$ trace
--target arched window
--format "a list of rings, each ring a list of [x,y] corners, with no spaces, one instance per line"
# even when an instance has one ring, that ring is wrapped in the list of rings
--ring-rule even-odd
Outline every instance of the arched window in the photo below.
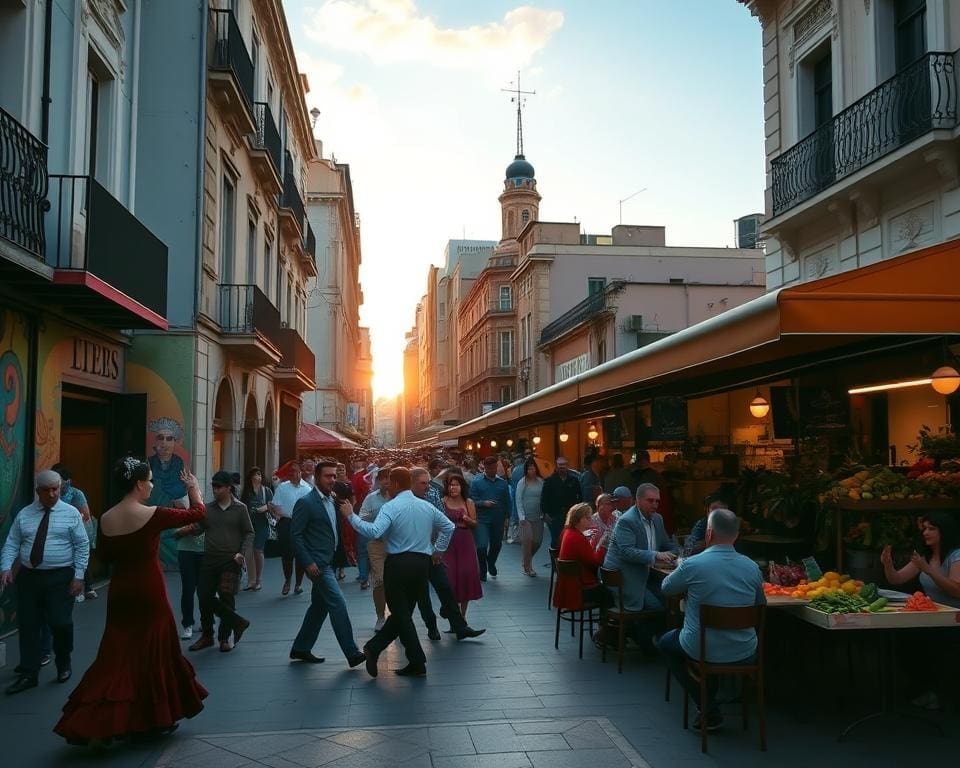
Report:
[[[523,209],[521,216],[522,225],[526,225],[528,223],[530,216],[529,209]]]

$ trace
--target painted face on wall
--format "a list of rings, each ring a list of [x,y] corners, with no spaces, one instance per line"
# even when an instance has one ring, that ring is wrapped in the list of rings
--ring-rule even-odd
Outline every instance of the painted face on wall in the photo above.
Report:
[[[157,455],[162,462],[168,462],[173,455],[176,442],[175,436],[170,431],[160,431],[155,434],[155,442],[154,447]]]

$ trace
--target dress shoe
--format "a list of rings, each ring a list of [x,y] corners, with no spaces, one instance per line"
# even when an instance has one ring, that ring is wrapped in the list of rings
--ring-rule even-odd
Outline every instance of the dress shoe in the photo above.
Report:
[[[322,657],[315,656],[311,651],[301,651],[291,650],[289,656],[290,660],[297,660],[313,664],[323,663],[326,660]]]
[[[428,629],[428,640],[435,642],[441,640],[441,634],[435,624]]]
[[[370,676],[376,678],[378,675],[377,662],[379,653],[374,653],[368,645],[366,645],[362,648],[365,655],[365,666],[366,670]]]
[[[72,676],[72,669],[68,666],[58,671],[57,678],[56,678],[58,683],[66,683]]]
[[[25,691],[38,685],[38,680],[36,675],[22,674],[9,686],[5,690],[6,695],[11,695]]]
[[[362,663],[366,660],[366,655],[362,652],[357,652],[348,659],[348,665],[352,668],[357,666]]]
[[[233,651],[233,645],[229,639],[220,641],[219,646],[220,652],[225,653]]]
[[[491,578],[496,579],[498,574],[498,571],[495,565],[491,564],[488,567],[489,575],[490,573]]]
[[[479,637],[485,633],[486,629],[481,629],[477,630],[468,626],[461,632],[457,633],[457,639],[460,640]]]
[[[233,643],[234,645],[238,644],[243,634],[250,627],[250,621],[245,619],[239,619],[236,624],[233,630]]]
[[[426,677],[426,670],[425,666],[416,666],[412,664],[409,664],[405,667],[394,671],[398,676],[419,677]]]
[[[214,646],[214,640],[212,634],[202,633],[198,640],[188,647],[188,651],[198,651]]]

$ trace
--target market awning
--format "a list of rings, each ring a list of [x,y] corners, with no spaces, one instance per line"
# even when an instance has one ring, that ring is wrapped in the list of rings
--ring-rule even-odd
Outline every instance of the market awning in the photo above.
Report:
[[[789,374],[793,362],[839,353],[846,348],[894,343],[898,340],[960,333],[960,281],[951,279],[960,255],[960,241],[952,241],[841,274],[777,290],[540,391],[496,411],[439,433],[441,439],[467,437],[485,431],[526,426],[566,418],[584,417],[631,401],[656,388],[691,386],[705,388],[735,381],[747,368],[757,372],[758,378]]]
[[[316,424],[302,423],[297,436],[297,445],[298,451],[343,450],[354,450],[360,447],[356,442],[334,430]]]

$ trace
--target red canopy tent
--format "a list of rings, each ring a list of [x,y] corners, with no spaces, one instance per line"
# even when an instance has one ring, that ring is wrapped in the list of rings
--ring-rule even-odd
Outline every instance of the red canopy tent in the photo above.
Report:
[[[362,447],[357,443],[336,431],[316,424],[302,423],[298,432],[297,441],[297,448],[299,452],[322,451],[353,451]]]

